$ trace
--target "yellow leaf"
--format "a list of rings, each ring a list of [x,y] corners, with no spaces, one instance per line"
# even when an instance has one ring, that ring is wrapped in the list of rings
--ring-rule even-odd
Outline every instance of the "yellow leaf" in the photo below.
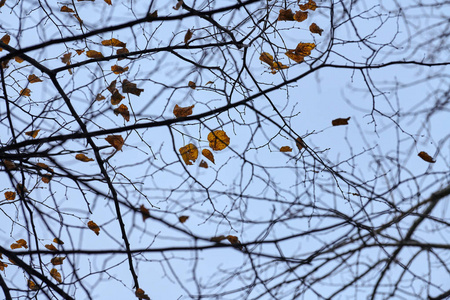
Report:
[[[127,44],[117,39],[113,38],[108,40],[104,40],[100,43],[105,46],[109,46],[125,48]]]
[[[51,251],[57,251],[57,248],[52,244],[46,244],[45,247],[46,248]]]
[[[9,266],[5,263],[1,261],[0,262],[0,270],[3,271],[4,271],[4,268]]]
[[[105,139],[108,143],[112,145],[117,151],[121,150],[124,144],[124,140],[122,136],[120,135],[108,135]]]
[[[307,12],[297,11],[294,16],[294,20],[298,22],[301,22],[307,19],[308,15],[308,13]]]
[[[136,297],[140,299],[149,300],[150,300],[149,296],[147,295],[143,289],[139,288],[138,288],[135,293]]]
[[[288,66],[284,65],[280,62],[273,62],[272,70],[273,74],[275,70],[278,70],[290,68]]]
[[[315,2],[312,0],[308,0],[308,3],[302,5],[301,3],[299,6],[301,10],[307,10],[309,9],[315,11],[317,7]]]
[[[2,42],[6,44],[7,45],[9,44],[10,40],[10,36],[7,34],[5,34],[0,40]],[[0,52],[4,50],[1,47],[0,46]]]
[[[99,227],[95,222],[91,221],[89,221],[88,224],[88,228],[90,229],[98,236],[100,232],[100,228]]]
[[[8,191],[4,193],[6,201],[7,200],[14,200],[16,196],[16,193],[11,191]]]
[[[210,241],[218,243],[223,240],[227,239],[225,236],[221,235],[219,236],[210,238]]]
[[[57,244],[62,245],[64,244],[64,242],[58,238],[54,238],[53,241],[53,242]]]
[[[140,93],[145,90],[137,88],[135,83],[132,83],[125,79],[122,83],[122,89],[124,93],[130,93],[137,96],[140,96]]]
[[[209,142],[209,147],[216,151],[220,151],[224,149],[228,146],[230,142],[230,138],[227,135],[225,131],[221,130],[217,130],[209,133],[207,138]]]
[[[112,5],[112,4],[111,0],[104,0],[108,5]]]
[[[264,52],[260,54],[260,58],[259,59],[263,62],[269,65],[270,66],[274,65],[273,64],[273,56],[266,52]]]
[[[150,218],[150,214],[149,209],[145,208],[145,206],[143,205],[140,206],[140,211],[142,215],[142,216],[144,223],[146,219]]]
[[[215,162],[213,154],[209,149],[203,149],[202,151],[202,155],[213,163],[215,164]]]
[[[296,140],[296,145],[299,151],[301,151],[304,147],[305,145],[303,141],[299,136]]]
[[[70,52],[65,54],[64,54],[61,59],[62,63],[69,65],[70,64],[70,60],[72,53]]]
[[[75,158],[78,160],[81,160],[79,161],[85,162],[94,161],[94,159],[90,158],[83,154],[76,154]]]
[[[102,53],[94,50],[90,50],[86,52],[87,57],[92,58],[103,58],[103,57]]]
[[[193,34],[190,30],[189,28],[185,35],[184,39],[184,43],[187,44],[190,39],[192,38]]]
[[[437,161],[433,160],[433,159],[429,154],[423,151],[422,151],[417,155],[425,161],[430,163],[434,163]]]
[[[311,33],[316,33],[320,35],[321,35],[323,31],[324,30],[320,28],[316,23],[312,23],[309,28]]]
[[[66,257],[55,257],[51,259],[51,262],[54,266],[63,264],[63,262]]]
[[[125,68],[122,67],[117,65],[113,65],[112,67],[111,65],[111,71],[113,71],[115,75],[116,74],[121,74],[127,71],[128,71],[129,67],[125,67]]]
[[[195,82],[191,81],[189,81],[188,86],[193,89],[196,89],[196,85]]]
[[[130,114],[127,106],[123,104],[121,104],[118,108],[114,109],[114,112],[116,116],[120,114],[125,120],[127,123],[130,119]]]
[[[287,56],[291,59],[298,63],[300,63],[304,61],[304,56],[301,55],[296,53],[295,50],[289,50],[284,54]]]
[[[60,10],[62,12],[67,12],[71,13],[75,11],[74,10],[66,6],[62,6]]]
[[[118,105],[125,97],[121,94],[120,93],[118,90],[114,90],[116,91],[112,94],[111,99],[111,104],[114,105]]]
[[[29,131],[25,132],[25,135],[30,136],[34,139],[35,138],[36,138],[40,130],[32,130],[34,131]]]
[[[199,165],[201,167],[207,169],[208,168],[208,164],[203,160],[202,159]]]
[[[27,243],[24,239],[20,239],[16,241],[16,243],[11,244],[10,247],[12,249],[16,249],[24,247],[26,249],[28,248]]]
[[[348,120],[349,122],[350,117],[346,118],[340,118],[333,120],[332,121],[332,126],[348,125]]]
[[[118,49],[116,50],[116,54],[119,55],[125,54],[129,53],[129,50],[128,49],[124,47],[125,48]],[[122,57],[118,58],[118,60],[122,60],[126,58],[125,57]]]
[[[198,156],[198,150],[196,146],[193,144],[191,143],[187,145],[180,148],[179,147],[179,151],[186,165],[192,165],[192,163],[193,161],[194,163]]]
[[[32,280],[28,280],[27,282],[29,289],[34,291],[39,290],[39,286],[35,284]]]
[[[27,88],[24,89],[23,88],[20,92],[21,97],[22,96],[26,96],[30,97],[31,93],[31,90]]]
[[[50,272],[50,274],[57,282],[62,283],[61,274],[54,268],[52,268]]]
[[[277,20],[280,21],[293,21],[294,19],[294,15],[291,9],[286,10],[282,9],[280,9],[279,15]]]
[[[174,109],[173,112],[174,114],[177,118],[182,117],[186,117],[190,115],[192,115],[193,111],[193,107],[196,105],[194,105],[187,107],[180,107],[176,104]]]
[[[189,217],[190,216],[181,216],[178,218],[180,223],[185,223],[186,221]]]
[[[101,101],[105,99],[107,99],[101,94],[99,94],[97,95],[95,100],[97,101]]]
[[[312,50],[314,49],[316,45],[313,43],[299,43],[296,48],[295,51],[295,53],[305,57],[310,55]]]
[[[239,249],[242,250],[242,246],[240,242],[236,236],[229,235],[226,237],[227,239],[234,247]]]
[[[280,149],[281,152],[292,152],[292,148],[288,146],[282,146]]]
[[[17,56],[15,57],[14,58],[17,63],[21,63],[25,60]]]

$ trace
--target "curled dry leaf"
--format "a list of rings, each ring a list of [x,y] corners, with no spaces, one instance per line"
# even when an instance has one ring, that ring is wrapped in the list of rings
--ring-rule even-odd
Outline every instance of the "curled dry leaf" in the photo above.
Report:
[[[104,40],[100,43],[105,46],[109,46],[125,48],[127,44],[117,39],[113,38],[108,40]]]
[[[186,165],[192,165],[192,163],[193,161],[194,163],[198,156],[198,150],[196,146],[193,144],[191,143],[187,145],[180,148],[179,147],[179,151]]]
[[[313,43],[299,43],[296,48],[294,52],[300,55],[305,57],[310,55],[312,50],[314,49],[316,45]]]
[[[25,193],[29,193],[29,192],[25,186],[24,186],[20,183],[19,182],[16,186],[16,190],[21,194]]]
[[[108,91],[112,94],[113,94],[117,91],[116,84],[117,81],[115,79],[114,82],[113,80],[107,88]]]
[[[283,10],[285,9],[280,9],[279,15],[277,20],[280,21],[294,21],[294,15],[291,9]]]
[[[179,10],[179,9],[183,4],[183,0],[178,0],[177,3],[173,8],[175,10]]]
[[[127,106],[123,104],[121,104],[118,108],[114,109],[114,112],[116,116],[120,114],[125,120],[127,122],[129,122],[130,118],[130,114]]]
[[[417,155],[425,161],[431,163],[435,163],[436,161],[427,153],[423,151],[422,151]]]
[[[137,96],[140,96],[141,92],[145,91],[142,89],[137,88],[136,84],[129,81],[125,79],[122,83],[122,89],[124,93],[130,93]]]
[[[106,4],[107,3],[108,5],[112,5],[112,4],[111,0],[104,0]]]
[[[51,251],[57,251],[58,249],[52,244],[47,244],[46,243],[45,248]]]
[[[11,191],[6,191],[4,194],[6,200],[11,200],[9,201],[15,200],[16,196],[16,193]]]
[[[112,67],[111,65],[111,72],[112,70],[114,74],[121,74],[129,70],[129,67],[125,67],[125,68],[122,67],[117,65],[113,65]]]
[[[25,135],[30,136],[34,139],[35,138],[36,138],[40,130],[32,130],[34,131],[29,131],[25,132]]]
[[[208,164],[203,160],[202,159],[199,165],[201,167],[207,169],[208,168]]]
[[[185,215],[181,216],[178,218],[180,223],[184,223],[188,220],[189,216],[183,216]]]
[[[15,55],[14,59],[17,63],[21,63],[25,60],[21,58],[22,57],[16,56]]]
[[[307,19],[308,15],[308,13],[307,12],[297,11],[294,16],[294,20],[298,22],[301,22]]]
[[[148,209],[143,205],[140,206],[140,211],[142,215],[142,216],[144,223],[146,219],[150,218],[150,214],[149,209]]]
[[[193,105],[186,107],[181,107],[176,104],[173,111],[174,114],[177,118],[182,117],[186,117],[193,114],[193,109],[195,105]]]
[[[240,242],[237,237],[232,235],[229,235],[226,237],[229,242],[236,248],[242,250],[242,246]]]
[[[185,35],[184,39],[184,43],[187,44],[190,39],[192,38],[193,34],[193,33],[189,28]]]
[[[79,161],[85,162],[94,161],[94,159],[90,158],[83,154],[76,154],[75,158],[78,160],[81,160]]]
[[[64,5],[64,6],[61,7],[60,11],[63,12],[67,12],[71,13],[75,11],[74,10]]]
[[[34,291],[39,290],[39,286],[35,284],[32,280],[29,279],[27,282],[28,287],[29,289]]]
[[[209,147],[211,148],[215,151],[220,151],[224,149],[228,146],[230,142],[230,138],[227,135],[225,131],[221,130],[217,130],[209,133],[207,138],[209,142]]]
[[[0,262],[0,270],[3,271],[4,271],[4,268],[9,266],[5,263],[1,261]]]
[[[219,236],[210,238],[210,241],[218,243],[222,241],[223,240],[227,239],[228,238],[222,235]]]
[[[52,268],[50,272],[50,274],[58,283],[62,283],[62,278],[60,273],[54,268]]]
[[[203,149],[202,151],[202,155],[213,163],[215,164],[215,161],[213,153],[208,149]]]
[[[53,242],[57,244],[62,245],[64,244],[64,242],[58,238],[54,238],[53,241]]]
[[[52,174],[48,173],[43,175],[42,176],[41,181],[47,184],[50,182],[53,176]]]
[[[111,97],[111,104],[114,105],[118,105],[125,97],[121,94],[120,93],[118,90],[115,90]]]
[[[69,65],[70,64],[70,60],[72,53],[70,52],[65,54],[64,54],[61,59],[62,63]]]
[[[3,163],[6,169],[11,170],[12,170],[16,169],[16,165],[11,161],[7,160],[3,160]]]
[[[269,65],[270,66],[274,65],[273,64],[273,59],[274,59],[272,55],[266,52],[262,52],[259,59],[263,62]]]
[[[51,259],[51,262],[54,266],[63,264],[63,262],[66,257],[55,257]]]
[[[105,97],[101,94],[99,94],[97,95],[95,100],[97,101],[101,101],[107,98]]]
[[[124,140],[122,136],[120,135],[108,135],[105,139],[108,143],[112,145],[117,151],[121,150],[124,144]]]
[[[116,50],[116,54],[118,55],[122,55],[130,53],[129,52],[129,50],[128,49],[124,47],[125,48],[118,49]],[[119,61],[125,59],[125,57],[119,57],[118,59]]]
[[[80,50],[75,50],[78,55],[82,55],[80,54],[84,53],[85,50],[83,49],[78,49]]]
[[[30,97],[31,95],[31,90],[27,88],[23,89],[20,91],[20,96],[26,96]]]
[[[17,243],[12,243],[10,246],[11,249],[15,249],[22,248],[22,247],[26,249],[28,248],[27,243],[24,239],[20,239],[15,242]]]
[[[333,120],[332,121],[332,126],[335,126],[348,125],[348,121],[350,120],[350,117],[346,118],[340,118]]]
[[[10,40],[10,36],[7,34],[5,34],[0,40],[2,42],[7,45],[9,44]],[[1,47],[0,46],[0,52],[4,50]]]
[[[188,84],[189,87],[193,89],[196,89],[196,85],[195,82],[191,81],[189,81]]]
[[[36,166],[45,170],[53,170],[50,168],[44,163],[38,162],[40,163],[36,163]]]
[[[320,28],[316,23],[312,23],[309,28],[309,29],[311,33],[315,33],[321,35],[323,31],[324,30]]]
[[[136,297],[140,299],[149,300],[150,300],[149,296],[147,295],[143,289],[139,288],[138,288],[135,293]]]
[[[40,78],[33,74],[32,74],[28,76],[28,81],[31,83],[43,82],[42,81]]]
[[[103,58],[103,54],[100,52],[94,50],[90,50],[86,52],[86,56],[90,58],[96,59]]]
[[[315,11],[317,7],[316,3],[312,0],[308,0],[308,3],[304,4],[300,4],[299,6],[301,10],[309,10],[307,9]]]
[[[303,141],[299,136],[296,140],[296,145],[299,151],[301,151],[305,146],[305,145]]]
[[[95,222],[91,221],[89,221],[88,224],[87,223],[89,229],[91,230],[98,236],[100,232],[100,228],[99,227]]]
[[[149,13],[148,16],[148,18],[157,18],[158,17],[158,13],[156,9],[153,13]]]
[[[292,152],[292,148],[288,146],[282,146],[280,149],[281,152]]]

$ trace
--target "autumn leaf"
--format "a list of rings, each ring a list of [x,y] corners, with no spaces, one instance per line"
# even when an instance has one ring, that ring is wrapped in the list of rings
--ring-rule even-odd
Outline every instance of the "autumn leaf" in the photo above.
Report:
[[[176,6],[173,7],[174,10],[179,10],[179,9],[183,4],[183,0],[178,0]]]
[[[127,44],[117,39],[113,38],[108,40],[104,40],[100,43],[105,46],[109,46],[125,48]]]
[[[296,53],[295,50],[289,50],[284,54],[287,56],[291,59],[298,63],[300,63],[304,61],[304,57],[299,54]]]
[[[87,57],[96,59],[103,58],[103,57],[102,53],[94,50],[90,50],[86,52],[86,55]]]
[[[75,11],[74,10],[64,5],[64,6],[61,7],[60,11],[63,12],[67,12],[71,13]]]
[[[141,89],[137,88],[135,83],[132,83],[125,79],[122,83],[122,89],[124,93],[130,93],[137,96],[140,96],[141,92],[145,91],[143,90],[145,89]]]
[[[54,268],[52,268],[50,272],[50,274],[57,282],[62,283],[61,274]]]
[[[425,161],[430,163],[434,163],[437,161],[433,160],[433,159],[429,154],[423,151],[422,151],[417,155]]]
[[[283,146],[280,148],[280,152],[292,152],[292,148],[288,146]]]
[[[225,131],[221,130],[217,130],[209,133],[207,138],[209,142],[209,147],[216,151],[220,151],[224,149],[228,146],[230,142],[230,138],[227,135]]]
[[[309,28],[310,32],[312,33],[316,33],[320,35],[321,35],[323,31],[324,30],[320,28],[316,23],[312,23]]]
[[[112,94],[117,91],[116,84],[116,80],[114,80],[114,82],[113,80],[107,88],[108,91]]]
[[[187,107],[181,107],[176,104],[173,111],[174,114],[177,118],[182,117],[186,117],[190,115],[192,115],[193,111],[193,107],[196,105],[192,105]]]
[[[285,9],[280,9],[279,15],[277,20],[280,21],[293,21],[294,19],[294,15],[291,9],[283,10]]]
[[[125,67],[125,68],[122,67],[117,65],[113,65],[112,67],[111,65],[111,71],[113,71],[115,75],[116,74],[121,74],[127,71],[128,71],[129,67]]]
[[[149,296],[147,295],[143,289],[139,288],[138,288],[135,293],[136,297],[140,299],[149,300],[150,300]]]
[[[6,1],[7,0],[0,0],[0,9],[3,5],[4,7],[4,5]]]
[[[340,118],[333,120],[332,121],[332,126],[348,125],[348,121],[350,120],[350,117],[346,118]]]
[[[158,13],[156,9],[153,13],[149,13],[148,16],[148,18],[157,18],[158,17]]]
[[[2,42],[6,44],[7,45],[9,44],[10,40],[10,36],[7,34],[5,34],[0,40]],[[0,46],[0,52],[4,50],[1,47]]]
[[[75,50],[78,55],[82,55],[80,54],[84,53],[85,50],[83,49],[78,49],[80,50]]]
[[[199,167],[205,168],[206,170],[208,168],[208,164],[203,160],[202,159],[199,165]]]
[[[98,94],[95,99],[97,101],[101,101],[107,98],[105,97],[101,94]]]
[[[4,194],[6,200],[15,200],[16,194],[15,192],[10,191],[6,191]]]
[[[25,187],[20,183],[19,182],[16,186],[16,190],[20,193],[22,194],[25,193],[29,193],[29,192],[26,187]]]
[[[4,271],[4,268],[9,266],[5,263],[1,261],[0,262],[0,270],[3,271]]]
[[[24,239],[20,239],[15,242],[17,243],[12,243],[10,246],[11,249],[15,249],[22,248],[22,247],[26,249],[28,248],[27,243]]]
[[[83,24],[83,20],[76,14],[73,14],[73,16],[77,19],[81,26]]]
[[[266,52],[264,52],[260,54],[260,58],[259,59],[263,62],[267,64],[272,67],[273,63],[273,56]]]
[[[35,284],[32,280],[28,280],[27,283],[29,289],[35,291],[39,290],[39,286]]]
[[[294,16],[294,20],[298,22],[301,22],[307,19],[308,15],[308,13],[307,12],[297,11]]]
[[[209,85],[215,83],[213,81],[209,81],[204,85]]]
[[[51,251],[57,251],[58,249],[52,244],[47,244],[46,243],[45,248]]]
[[[91,221],[89,221],[88,224],[87,223],[89,229],[90,229],[98,236],[100,232],[100,228],[99,227],[95,222]]]
[[[193,89],[196,89],[196,85],[195,82],[191,81],[189,81],[188,86]]]
[[[142,216],[144,223],[146,219],[150,218],[150,214],[149,209],[145,208],[145,206],[143,205],[140,206],[140,211],[142,215]]]
[[[236,248],[242,250],[242,246],[240,242],[237,237],[232,235],[229,235],[226,237],[229,242]]]
[[[21,63],[25,60],[17,56],[14,57],[14,58],[17,63]]]
[[[310,55],[312,50],[314,49],[316,45],[313,43],[299,43],[296,48],[295,51],[295,53],[305,57]]]
[[[218,243],[222,241],[223,240],[227,239],[228,238],[222,235],[219,236],[210,238],[210,241]]]
[[[58,238],[54,238],[53,241],[53,242],[57,244],[62,245],[64,244],[64,242]]]
[[[299,136],[296,140],[296,145],[299,151],[301,151],[305,146],[305,145],[303,141]]]
[[[108,143],[112,145],[117,151],[121,150],[124,144],[124,140],[122,136],[120,135],[108,135],[105,139]]]
[[[203,149],[202,151],[202,155],[213,163],[215,164],[215,160],[212,152],[208,149]]]
[[[191,143],[187,145],[180,148],[179,147],[179,151],[186,165],[192,165],[192,163],[193,161],[194,163],[198,156],[198,150],[196,146],[193,144]]]
[[[11,170],[12,170],[16,169],[16,165],[11,161],[7,160],[3,160],[3,163],[6,169]]]
[[[192,38],[193,34],[193,33],[189,28],[185,35],[184,39],[184,43],[187,44],[190,39]]]
[[[94,161],[94,159],[88,157],[84,154],[76,154],[75,158],[78,160],[83,161],[81,162],[85,162]]]
[[[118,108],[114,109],[114,112],[116,116],[120,114],[124,118],[126,122],[129,122],[130,118],[130,114],[127,106],[123,104],[121,104]]]
[[[112,94],[111,99],[111,104],[114,105],[118,105],[125,97],[121,94],[120,93],[118,90],[114,90],[116,91]]]
[[[53,176],[52,174],[48,173],[43,175],[42,176],[41,181],[47,184],[50,182]]]
[[[112,5],[112,4],[111,0],[104,0],[106,4],[107,3],[108,5]]]
[[[32,130],[34,131],[29,131],[25,132],[25,135],[30,136],[34,139],[35,138],[36,138],[40,130]]]
[[[129,53],[129,50],[128,49],[124,47],[125,48],[118,49],[116,50],[116,54],[119,55],[121,55]],[[125,57],[119,57],[118,59],[119,61],[125,59]]]
[[[69,65],[70,64],[70,60],[72,53],[70,52],[65,54],[64,54],[61,59],[62,63]]]
[[[27,88],[24,89],[23,88],[20,92],[21,97],[22,96],[26,96],[30,97],[31,95],[31,90]]]
[[[44,163],[38,162],[40,163],[36,163],[36,167],[37,166],[40,168],[47,170],[51,170],[51,168],[50,168]]]
[[[181,216],[178,218],[180,223],[185,223],[186,221],[189,217],[190,216],[183,216],[185,215]]]
[[[37,75],[31,74],[33,75],[29,75],[28,77],[28,81],[31,83],[43,82],[42,81],[39,77],[35,76]]]
[[[51,259],[51,262],[54,266],[63,264],[63,262],[66,257],[55,257]]]
[[[317,7],[316,3],[312,0],[308,0],[308,3],[304,4],[300,4],[299,6],[301,10],[309,10],[307,9],[315,11]]]
[[[288,66],[284,65],[280,62],[273,62],[272,69],[271,73],[274,74],[276,73],[276,70],[280,70],[289,68]]]

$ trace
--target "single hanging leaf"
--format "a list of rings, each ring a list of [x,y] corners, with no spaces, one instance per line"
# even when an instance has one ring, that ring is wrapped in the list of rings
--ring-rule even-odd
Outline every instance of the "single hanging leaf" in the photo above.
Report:
[[[198,156],[198,150],[196,146],[193,144],[191,143],[187,145],[180,148],[179,147],[179,151],[186,165],[192,165],[192,163],[193,161],[194,163]]]
[[[3,5],[4,7],[4,5],[6,1],[7,0],[0,0],[0,9]]]
[[[427,153],[423,151],[422,151],[417,155],[425,161],[431,163],[435,163],[436,161]]]
[[[218,243],[222,241],[223,240],[227,239],[225,236],[221,235],[219,236],[210,238],[210,241]]]
[[[83,24],[83,20],[76,14],[73,14],[73,15],[78,21],[81,26]]]
[[[97,95],[95,100],[97,101],[101,101],[107,98],[105,97],[101,94],[99,94]]]
[[[229,242],[236,248],[242,250],[242,245],[236,236],[229,235],[226,237]]]
[[[62,278],[60,273],[54,268],[52,268],[50,272],[50,274],[58,283],[62,283]]]
[[[16,196],[16,193],[11,191],[8,191],[4,193],[4,195],[6,200],[11,200],[9,201],[15,200]]]
[[[308,15],[308,13],[307,12],[297,11],[294,16],[294,20],[298,22],[301,22],[307,19]]]
[[[139,288],[138,288],[135,293],[136,297],[140,299],[149,300],[150,300],[149,296],[147,295],[143,289]]]
[[[196,89],[196,85],[195,82],[191,81],[189,81],[188,86],[193,89]]]
[[[121,104],[118,108],[114,109],[114,112],[116,116],[120,114],[124,118],[126,122],[129,122],[130,118],[130,114],[127,106],[123,104]]]
[[[5,263],[1,261],[0,262],[0,270],[3,271],[4,271],[4,268],[9,266]]]
[[[25,60],[17,56],[15,57],[14,58],[17,63],[21,63]]]
[[[316,23],[312,23],[309,28],[310,32],[313,33],[319,34],[321,37],[321,35],[323,31],[324,30],[320,28]]]
[[[119,55],[123,55],[129,53],[129,50],[128,49],[124,47],[125,48],[118,49],[116,50],[116,54]],[[118,59],[119,61],[125,59],[125,57],[119,57]]]
[[[340,118],[333,120],[332,121],[332,126],[348,125],[348,121],[350,120],[350,117],[346,118]]]
[[[185,35],[184,39],[184,43],[187,44],[190,39],[192,38],[193,34],[193,33],[189,28]]]
[[[183,216],[185,215],[181,216],[178,218],[180,223],[185,223],[186,221],[189,217],[190,216]]]
[[[58,238],[54,238],[53,241],[53,242],[57,244],[62,245],[64,244],[64,242]]]
[[[39,286],[35,284],[32,280],[29,279],[27,282],[28,288],[31,290],[35,291],[39,290]]]
[[[313,43],[299,43],[296,48],[295,51],[295,53],[305,57],[310,55],[312,50],[314,49],[316,45]]]
[[[50,170],[52,169],[48,167],[45,163],[39,163],[41,162],[37,163],[36,162],[36,166],[45,170]]]
[[[107,88],[108,91],[112,94],[117,91],[116,84],[116,80],[114,80],[114,82],[113,80]]]
[[[137,96],[140,96],[141,92],[145,91],[143,90],[145,89],[141,89],[137,88],[135,83],[132,83],[125,79],[122,83],[122,89],[124,93],[130,93]]]
[[[213,163],[215,164],[215,162],[213,154],[209,149],[203,149],[202,151],[202,155]]]
[[[305,146],[305,145],[303,141],[299,136],[296,140],[296,145],[299,151],[301,151]]]
[[[52,244],[47,244],[46,243],[45,248],[51,251],[57,251],[57,248]]]
[[[202,159],[199,165],[201,167],[207,169],[208,168],[208,164],[203,160]]]
[[[173,7],[174,10],[178,10],[183,4],[183,0],[178,0],[176,6]]]
[[[76,154],[75,158],[78,160],[81,160],[79,161],[85,162],[94,161],[94,159],[90,158],[83,154]]]
[[[10,246],[11,249],[15,249],[22,248],[22,247],[26,249],[28,248],[27,243],[24,239],[20,239],[15,242],[17,243],[12,243]]]
[[[148,16],[148,18],[157,18],[158,17],[158,13],[156,9],[153,13],[149,13]]]
[[[294,21],[294,15],[291,9],[286,10],[282,9],[280,9],[279,15],[277,20],[280,21]]]
[[[51,262],[54,266],[63,264],[63,262],[66,257],[55,257],[51,259]]]
[[[228,146],[230,142],[230,138],[227,135],[225,131],[221,130],[217,130],[209,133],[207,138],[209,142],[209,147],[216,151],[220,151],[224,149]]]
[[[33,75],[29,75],[28,77],[28,81],[31,83],[43,82],[42,81],[39,77],[35,76],[37,75],[31,74]]]
[[[280,148],[280,152],[292,152],[292,148],[288,146],[283,146]]]
[[[85,50],[83,49],[78,49],[80,50],[75,50],[78,55],[82,55],[80,54],[84,53]]]
[[[127,71],[128,71],[129,67],[125,67],[125,68],[122,67],[117,65],[113,65],[112,67],[111,65],[111,71],[113,71],[115,75],[116,74],[121,74]]]
[[[140,211],[142,215],[142,216],[144,223],[146,219],[150,218],[150,214],[149,209],[145,208],[145,206],[143,205],[140,206]]]
[[[112,4],[111,0],[104,0],[106,4],[107,3],[108,5],[112,5]]]
[[[301,55],[296,53],[295,50],[289,50],[284,54],[287,56],[291,59],[298,63],[300,63],[304,61],[304,56]]]
[[[304,4],[300,4],[299,7],[302,10],[309,10],[307,9],[315,11],[317,7],[316,3],[312,0],[308,0],[308,3]]]
[[[120,93],[118,90],[114,90],[116,91],[112,94],[111,99],[111,104],[114,105],[118,105],[125,97],[121,94]]]
[[[88,224],[88,228],[90,229],[98,236],[100,232],[100,228],[99,227],[95,222],[91,221],[89,221]]]
[[[20,92],[21,97],[22,96],[26,96],[30,97],[31,95],[31,90],[27,88],[24,89],[23,88]]]
[[[260,54],[260,58],[259,59],[263,62],[267,64],[272,67],[273,63],[273,56],[266,52],[264,52]]]
[[[7,34],[5,34],[0,40],[2,42],[8,45],[10,41],[10,36]],[[0,52],[3,51],[3,50],[0,46]]]
[[[63,12],[73,13],[74,11],[74,10],[64,5],[64,6],[61,7],[60,11]]]
[[[284,65],[280,62],[273,62],[271,73],[274,74],[275,74],[277,70],[280,70],[289,68],[288,66]]]
[[[50,182],[53,176],[52,174],[48,173],[46,174],[44,174],[41,179],[41,181],[47,184]]]
[[[25,135],[30,136],[34,139],[35,138],[36,138],[40,130],[32,130],[34,131],[29,131],[25,132]]]
[[[177,118],[182,117],[186,117],[190,115],[192,115],[193,111],[194,105],[187,107],[180,107],[176,104],[174,109],[173,112],[174,114]]]
[[[117,151],[121,150],[124,144],[124,140],[122,136],[120,135],[108,135],[105,139],[108,143],[112,145]]]
[[[102,53],[94,50],[90,50],[86,52],[87,57],[96,59],[103,58],[103,57]]]
[[[126,43],[120,41],[120,40],[113,38],[108,40],[104,40],[100,43],[105,46],[109,46],[125,48],[126,47]]]

